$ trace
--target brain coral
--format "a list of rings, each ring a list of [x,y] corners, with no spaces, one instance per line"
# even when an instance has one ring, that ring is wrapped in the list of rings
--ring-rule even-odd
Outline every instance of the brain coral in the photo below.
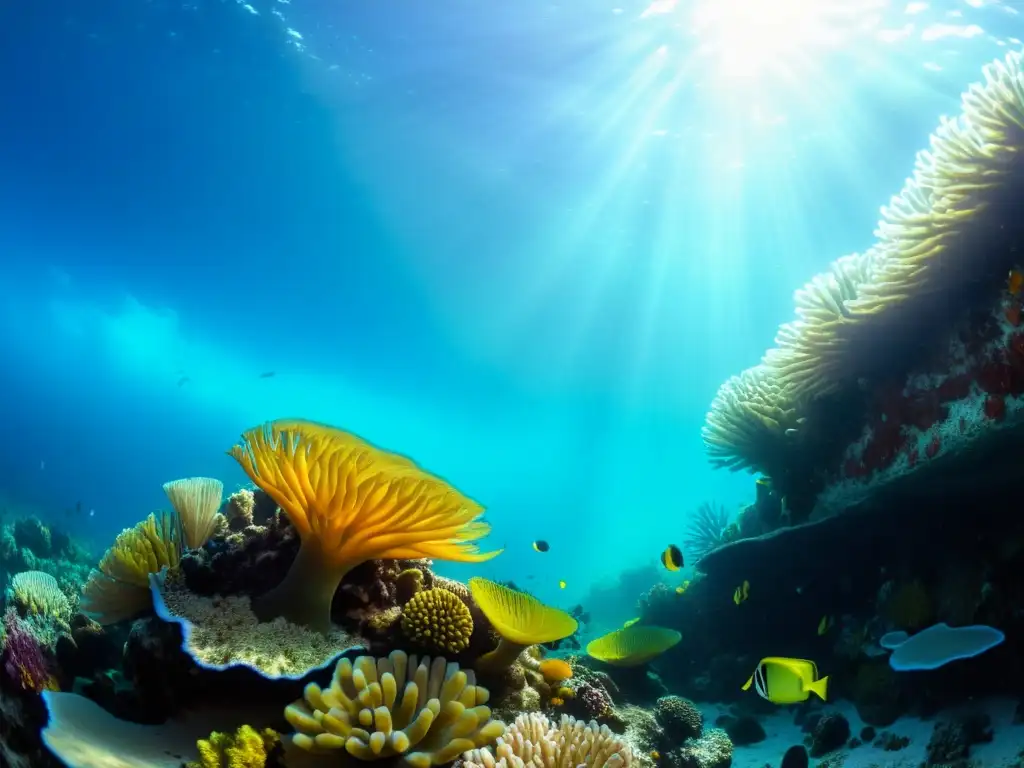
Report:
[[[629,768],[632,761],[632,752],[629,746],[606,726],[598,726],[596,722],[585,723],[566,715],[556,724],[540,713],[520,714],[492,749],[478,749],[467,752],[464,756],[464,768],[562,768],[572,768],[583,765],[589,768]]]
[[[667,736],[674,742],[682,743],[688,739],[700,737],[703,729],[703,715],[692,701],[675,695],[660,697],[656,702],[655,715],[664,729]]]
[[[286,707],[285,717],[297,732],[292,737],[293,746],[312,752],[327,753],[342,749],[360,760],[374,760],[400,756],[410,768],[426,768],[454,761],[462,752],[486,746],[505,732],[505,724],[491,719],[491,710],[483,704],[490,698],[487,689],[475,685],[472,671],[463,671],[441,657],[417,659],[395,650],[387,658],[359,657],[353,662],[346,657],[337,664],[330,687],[323,690],[313,682],[305,687],[304,698]]]
[[[429,589],[415,594],[403,607],[401,625],[406,636],[420,645],[444,652],[456,654],[465,649],[468,644],[473,631],[473,621],[469,609],[457,595],[444,589]]]

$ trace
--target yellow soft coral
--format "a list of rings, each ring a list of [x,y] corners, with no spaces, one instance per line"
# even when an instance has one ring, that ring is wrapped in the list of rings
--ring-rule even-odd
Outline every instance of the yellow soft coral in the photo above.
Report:
[[[305,687],[304,698],[286,707],[285,717],[297,731],[291,738],[293,746],[315,753],[329,753],[343,750],[362,761],[401,757],[407,768],[427,768],[452,762],[463,752],[487,746],[504,733],[505,724],[491,719],[491,711],[485,704],[489,697],[487,689],[476,685],[472,671],[464,671],[440,657],[410,657],[400,651],[393,651],[387,658],[359,657],[354,662],[346,657],[337,664],[330,687],[324,689],[312,682]]]
[[[241,443],[229,451],[256,485],[268,493],[286,514],[301,538],[300,551],[283,582],[253,605],[259,617],[269,620],[278,616],[326,632],[330,626],[330,605],[339,583],[352,568],[367,560],[429,558],[476,563],[495,557],[499,552],[483,553],[472,543],[489,533],[489,526],[478,520],[484,509],[441,479],[426,472],[409,459],[378,448],[352,434],[334,428],[305,421],[281,420],[244,432]]]
[[[180,521],[176,514],[165,513],[160,516],[152,514],[132,528],[123,530],[100,561],[98,570],[94,569],[83,589],[82,611],[101,624],[108,625],[132,618],[151,606],[149,574],[159,572],[163,567],[176,568],[181,560],[183,537]]]
[[[268,728],[260,732],[248,725],[241,725],[234,734],[213,732],[207,740],[197,741],[199,759],[186,764],[187,768],[265,768],[269,755],[280,745],[280,737],[276,732]]]
[[[468,644],[473,631],[473,622],[471,614],[466,604],[453,593],[443,589],[438,588],[419,592],[413,596],[403,608],[401,625],[404,633],[411,640],[424,647],[454,654],[461,652]]]

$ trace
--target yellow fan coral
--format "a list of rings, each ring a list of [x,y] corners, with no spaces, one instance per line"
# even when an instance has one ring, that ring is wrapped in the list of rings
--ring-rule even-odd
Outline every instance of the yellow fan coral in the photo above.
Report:
[[[50,574],[39,571],[26,571],[15,574],[11,579],[9,590],[9,600],[22,615],[40,615],[67,622],[71,619],[72,608],[65,594],[61,591],[57,580]]]
[[[678,631],[654,626],[634,626],[613,631],[590,642],[586,648],[587,655],[614,666],[637,666],[643,664],[660,655],[680,641],[681,635]]]
[[[208,739],[197,741],[199,760],[186,763],[186,768],[266,768],[269,754],[278,748],[281,742],[278,733],[268,728],[259,732],[249,725],[241,725],[234,734],[228,733],[213,732]]]
[[[463,756],[465,768],[574,768],[579,765],[588,768],[629,768],[633,758],[632,750],[626,741],[612,732],[607,726],[600,726],[595,722],[586,723],[565,715],[556,723],[539,713],[520,714],[492,749],[478,749],[466,752]]]
[[[352,568],[367,560],[430,558],[477,563],[495,557],[499,552],[481,553],[473,542],[485,536],[491,529],[479,519],[484,509],[444,481],[424,471],[407,458],[386,452],[345,431],[305,421],[281,420],[244,432],[241,443],[229,451],[255,483],[270,495],[285,512],[301,538],[301,548],[283,583],[253,604],[258,615],[268,620],[278,616],[326,632],[330,625],[330,605],[339,583]]]
[[[560,640],[573,634],[578,626],[577,621],[568,614],[560,610],[546,605],[528,594],[511,589],[479,577],[469,579],[469,587],[475,602],[491,623],[501,639],[496,649],[480,657],[474,666],[479,671],[498,671],[509,667],[527,646]]]
[[[406,636],[421,646],[449,653],[456,654],[465,649],[469,643],[473,630],[473,622],[471,614],[466,604],[453,593],[443,589],[430,589],[415,594],[402,609],[401,627]]]
[[[218,526],[218,514],[223,498],[223,484],[214,478],[195,477],[182,479],[166,483],[163,488],[180,520],[184,534],[184,545],[190,549],[198,549],[207,542]]]
[[[159,516],[152,514],[132,528],[123,530],[101,560],[98,569],[92,570],[83,590],[82,610],[102,625],[107,625],[132,618],[152,606],[148,574],[159,572],[164,566],[172,569],[178,566],[182,554],[183,536],[179,519],[176,514],[163,513]]]
[[[387,658],[359,657],[353,662],[346,657],[337,664],[330,687],[324,690],[312,682],[305,687],[304,698],[286,707],[285,717],[298,732],[291,737],[295,746],[312,752],[325,753],[343,749],[358,759],[371,760],[401,756],[409,768],[426,768],[451,762],[463,752],[488,745],[504,733],[505,724],[490,719],[491,711],[484,705],[490,696],[486,689],[475,685],[472,674],[440,657],[420,659],[395,650]]]

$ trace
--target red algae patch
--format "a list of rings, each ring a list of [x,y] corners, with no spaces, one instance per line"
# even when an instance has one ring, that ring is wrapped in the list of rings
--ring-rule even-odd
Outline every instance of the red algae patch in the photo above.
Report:
[[[986,310],[972,312],[955,327],[943,352],[899,381],[884,381],[875,386],[868,403],[865,425],[858,439],[849,445],[832,480],[819,496],[812,517],[824,517],[862,500],[881,487],[945,455],[967,449],[983,435],[1024,423],[1024,329],[1019,328],[1019,298],[1005,292]]]

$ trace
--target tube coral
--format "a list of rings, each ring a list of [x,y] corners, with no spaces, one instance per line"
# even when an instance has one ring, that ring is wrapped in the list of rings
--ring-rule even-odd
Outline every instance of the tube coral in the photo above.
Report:
[[[424,471],[409,459],[378,448],[356,436],[334,428],[305,421],[279,420],[245,432],[240,443],[229,451],[255,483],[275,500],[298,532],[302,546],[284,581],[253,604],[257,615],[266,620],[279,616],[324,632],[329,631],[331,601],[341,581],[352,568],[367,560],[431,558],[465,562],[481,562],[496,556],[499,552],[481,553],[473,542],[489,533],[489,525],[479,520],[484,509],[441,479]]]

